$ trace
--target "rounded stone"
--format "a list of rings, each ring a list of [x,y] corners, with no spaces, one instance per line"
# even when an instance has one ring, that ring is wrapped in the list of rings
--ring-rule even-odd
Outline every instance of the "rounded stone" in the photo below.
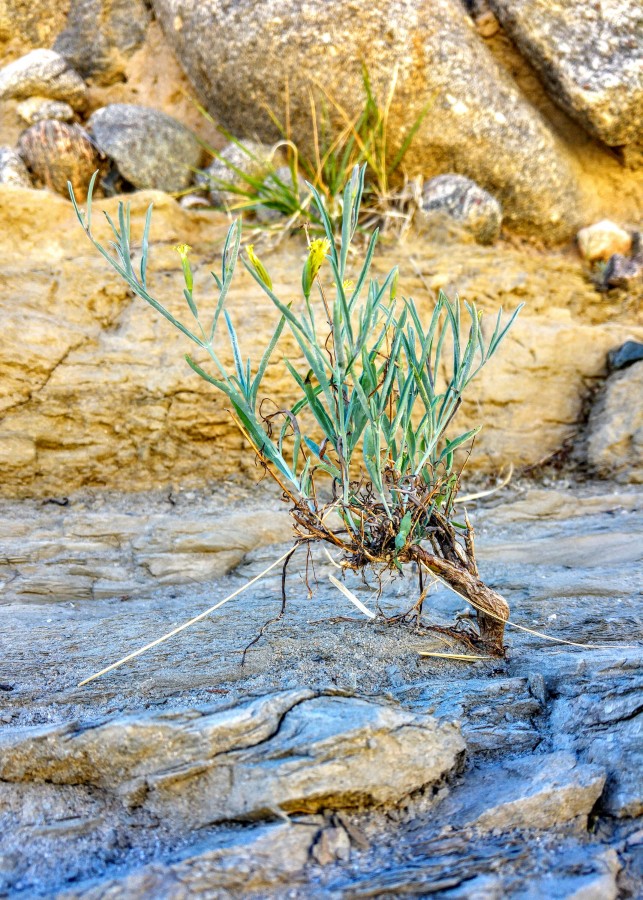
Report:
[[[71,182],[76,197],[80,200],[85,200],[88,185],[93,173],[102,166],[100,155],[87,133],[78,125],[72,125],[54,120],[43,120],[33,125],[21,134],[18,145],[20,155],[28,168],[40,184],[64,196],[68,196],[67,181]]]
[[[288,118],[293,139],[305,153],[314,154],[310,89],[344,127],[364,110],[363,62],[366,66],[374,92],[382,101],[396,82],[388,119],[389,150],[391,159],[423,111],[428,110],[403,161],[408,174],[426,177],[454,171],[472,178],[501,201],[507,224],[516,231],[534,234],[551,243],[569,238],[578,230],[580,201],[574,167],[568,150],[484,45],[463,6],[456,0],[350,0],[309,0],[303,5],[297,0],[238,0],[234,3],[221,3],[216,0],[153,0],[154,8],[169,41],[206,106],[233,134],[278,140],[278,130],[264,109],[268,106],[279,119],[286,121],[286,87],[289,100]]]
[[[192,132],[176,120],[159,110],[131,104],[112,104],[94,111],[88,122],[88,128],[102,151],[115,162],[121,175],[135,187],[141,189],[154,189],[172,192],[181,191],[192,183],[194,170],[200,167],[203,154],[203,149]]]
[[[233,186],[245,191],[250,187],[244,175],[250,178],[264,178],[272,168],[273,151],[270,145],[251,140],[245,140],[238,143],[229,142],[207,168],[197,176],[196,181],[208,191],[211,202],[215,206],[229,208],[243,202],[245,198],[231,189],[226,190],[226,186]]]
[[[87,88],[81,76],[73,70],[67,60],[53,50],[43,49],[36,49],[14,61],[0,70],[0,100],[15,99],[20,100],[35,96],[64,101],[78,111],[85,108],[87,97]]]
[[[26,123],[30,125],[45,119],[54,119],[67,122],[73,121],[75,114],[73,109],[67,102],[56,100],[52,100],[42,97],[34,96],[18,104],[16,110],[18,114]]]
[[[445,174],[432,179],[426,183],[423,190],[421,206],[418,215],[422,223],[429,226],[433,221],[445,216],[467,231],[481,244],[491,244],[498,238],[502,221],[502,209],[497,200],[473,181],[463,176],[451,174]]]
[[[578,231],[577,240],[580,255],[589,262],[606,261],[615,253],[626,254],[630,252],[632,241],[631,235],[612,221],[606,219]]]

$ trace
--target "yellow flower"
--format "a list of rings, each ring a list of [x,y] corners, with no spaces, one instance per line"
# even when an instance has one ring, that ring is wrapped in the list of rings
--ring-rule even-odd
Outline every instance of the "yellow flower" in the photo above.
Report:
[[[349,293],[353,292],[354,288],[354,282],[351,280],[345,280],[343,283],[342,287],[343,287],[345,293]]]
[[[248,245],[246,249],[247,254],[250,261],[261,281],[267,286],[269,290],[272,290],[273,285],[270,277],[267,271],[254,251],[254,245]]]
[[[175,249],[180,255],[183,269],[185,283],[188,291],[191,293],[193,288],[193,278],[188,256],[189,251],[192,249],[188,244],[183,243],[176,246]]]
[[[330,242],[327,238],[321,239],[310,241],[309,252],[302,275],[302,285],[305,296],[308,298],[314,281],[317,276],[330,248]]]
[[[311,281],[313,281],[317,275],[330,248],[330,242],[327,238],[314,240],[310,243],[309,250],[309,258],[311,262]]]

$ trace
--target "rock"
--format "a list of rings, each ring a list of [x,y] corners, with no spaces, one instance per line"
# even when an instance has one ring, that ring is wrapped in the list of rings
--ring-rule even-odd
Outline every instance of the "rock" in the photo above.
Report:
[[[586,828],[587,818],[601,794],[605,783],[605,771],[594,765],[580,764],[572,753],[559,752],[518,757],[482,767],[467,778],[464,788],[455,789],[448,799],[443,810],[455,824],[473,826],[482,831],[498,830],[505,832],[518,828],[533,829],[547,829],[559,824],[576,821],[582,828]]]
[[[279,202],[279,197],[284,185],[290,190],[294,207],[298,199],[300,205],[309,194],[305,179],[298,172],[296,188],[292,172],[289,166],[279,166],[272,175],[268,175],[258,195],[266,198],[267,203],[261,203],[254,208],[257,220],[265,224],[273,224],[283,219],[285,215],[292,215],[293,210],[289,207],[289,200],[283,209]]]
[[[250,506],[238,512],[218,517],[215,524],[210,524],[199,514],[175,516],[172,506],[161,512],[150,507],[145,515],[138,515],[131,507],[122,513],[80,510],[51,505],[47,511],[45,527],[29,530],[23,529],[14,521],[11,534],[4,533],[5,558],[0,560],[0,577],[5,575],[11,583],[4,588],[17,601],[60,601],[140,596],[159,584],[193,584],[195,580],[206,582],[221,577],[240,564],[247,554],[259,547],[288,541],[292,535],[291,521],[286,511],[277,512],[270,508]]]
[[[247,140],[240,142],[244,148],[233,142],[229,142],[207,168],[197,176],[197,182],[209,191],[209,196],[213,205],[225,208],[233,207],[244,202],[245,198],[240,194],[225,189],[224,185],[232,185],[243,190],[248,190],[249,186],[240,173],[258,179],[263,178],[273,168],[273,150],[269,145]]]
[[[202,485],[244,470],[254,480],[257,469],[221,397],[185,364],[186,339],[129,292],[127,287],[90,246],[67,200],[51,194],[12,190],[0,192],[0,248],[5,257],[7,278],[0,281],[3,328],[0,332],[0,461],[3,471],[0,492],[6,496],[64,496],[83,488],[105,487],[141,491],[176,484]],[[527,305],[502,349],[471,386],[458,420],[464,430],[486,421],[469,464],[479,471],[500,472],[510,459],[517,466],[536,464],[575,435],[585,420],[584,398],[586,386],[604,378],[607,353],[627,339],[643,340],[643,329],[632,316],[616,323],[572,254],[545,257],[529,248],[506,245],[451,244],[446,254],[443,244],[409,234],[403,251],[415,259],[422,282],[396,246],[377,245],[373,273],[380,279],[394,265],[401,262],[400,289],[417,298],[422,316],[431,315],[431,294],[442,288],[452,298],[457,291],[486,309],[502,303],[508,311],[524,300]],[[137,192],[130,195],[132,228],[138,248],[148,205],[153,202],[150,273],[152,289],[181,304],[183,281],[176,243],[192,244],[196,297],[211,297],[211,269],[228,227],[227,218],[213,211],[186,211],[165,194]],[[275,323],[274,311],[241,267],[229,293],[229,310],[242,341],[255,361],[264,350]],[[287,239],[264,260],[283,296],[301,296],[302,239]],[[111,239],[102,211],[117,217],[117,199],[96,200],[95,226],[103,243]],[[270,366],[265,391],[283,403],[292,395],[286,379]],[[29,317],[15,302],[13,278],[28,282]],[[224,333],[218,348],[229,363]],[[20,241],[20,266],[15,259],[16,241]],[[56,296],[56,315],[52,316],[52,290]],[[29,355],[22,352],[23,340],[29,341]],[[357,276],[351,262],[347,277]]]
[[[264,2],[249,0],[242,9],[209,0],[154,0],[154,9],[187,74],[213,114],[234,134],[272,140],[281,137],[269,117],[260,113],[264,103],[284,119],[284,83],[288,82],[292,137],[299,147],[313,155],[310,98],[311,77],[318,80],[352,120],[360,114],[364,101],[362,62],[366,65],[375,93],[384,98],[390,89],[392,71],[397,72],[396,89],[388,120],[391,158],[428,103],[430,107],[405,158],[404,167],[410,175],[431,175],[454,171],[470,177],[500,200],[508,226],[553,242],[566,239],[577,230],[579,211],[576,178],[566,149],[482,43],[463,7],[454,0],[398,0],[384,5],[357,0],[351,4],[313,0],[303,8],[297,0],[275,0],[267,14]]]
[[[311,857],[322,867],[338,861],[346,861],[350,860],[351,841],[346,831],[342,826],[330,826],[321,830],[311,848]]]
[[[556,697],[551,709],[551,725],[555,747],[581,754],[590,762],[605,768],[607,780],[599,808],[602,813],[614,817],[637,817],[643,813],[643,784],[640,774],[643,763],[643,714],[640,703],[642,686],[640,653],[629,654],[622,650],[614,656],[596,660],[591,667],[585,667],[573,658],[546,676],[548,687]]]
[[[423,189],[421,206],[418,213],[423,225],[430,227],[432,223],[438,222],[444,217],[455,222],[482,244],[491,244],[498,238],[502,219],[502,210],[497,200],[471,180],[463,176],[450,174],[438,176],[428,181]]]
[[[540,733],[535,724],[544,707],[544,701],[536,697],[527,677],[507,679],[499,677],[492,680],[470,676],[463,691],[451,682],[445,683],[431,681],[416,689],[406,684],[392,692],[406,705],[417,711],[462,722],[463,733],[469,752],[476,755],[502,751],[523,753],[534,749],[540,742]],[[480,709],[484,711],[484,715],[479,714]]]
[[[617,371],[628,367],[636,362],[643,360],[643,343],[630,340],[621,345],[619,348],[611,350],[608,355],[608,366],[611,371]]]
[[[46,119],[33,125],[20,136],[18,148],[21,157],[38,182],[51,190],[68,197],[68,180],[72,185],[77,198],[81,201],[85,199],[88,185],[93,173],[101,167],[101,158],[93,142],[84,130],[78,125],[68,124],[51,119]]]
[[[606,219],[580,230],[577,236],[578,247],[582,257],[591,263],[600,260],[607,261],[614,253],[627,254],[631,251],[632,240],[631,235],[614,223]]]
[[[590,466],[602,475],[636,483],[643,483],[643,362],[635,362],[626,369],[610,376],[594,403],[588,420],[587,457]]]
[[[140,867],[133,872],[122,877],[102,881],[97,884],[85,883],[82,887],[64,890],[56,895],[56,900],[128,900],[153,897],[165,900],[183,900],[188,896],[211,896],[214,889],[226,893],[231,890],[253,891],[264,890],[279,883],[289,882],[305,868],[311,841],[311,824],[291,822],[258,826],[203,839],[195,846],[184,849],[170,862],[157,862]]]
[[[0,70],[0,99],[26,99],[32,96],[39,96],[66,102],[78,111],[84,109],[87,99],[87,88],[79,74],[73,70],[65,58],[52,50],[37,49],[14,61]]]
[[[643,246],[640,233],[635,232],[632,238],[632,252],[630,256],[625,256],[621,254],[614,254],[608,261],[602,272],[598,281],[598,290],[608,290],[613,288],[628,289],[640,286],[643,281]]]
[[[475,18],[475,26],[478,33],[484,38],[489,38],[498,33],[500,26],[498,21],[492,11],[488,10]]]
[[[639,141],[643,125],[643,81],[641,77],[640,62],[643,51],[643,8],[637,0],[604,0],[600,3],[589,4],[581,0],[553,5],[543,0],[490,0],[491,8],[505,29],[540,75],[553,100],[590,133],[612,147]]]
[[[67,103],[62,101],[52,100],[43,97],[33,96],[17,105],[16,110],[18,114],[27,124],[32,125],[39,121],[46,119],[55,119],[60,121],[69,122],[73,121],[75,117],[75,113],[72,107]]]
[[[99,84],[108,85],[122,79],[128,57],[141,45],[145,37],[150,18],[150,14],[143,0],[72,0],[64,30],[58,35],[53,48],[68,60],[83,77],[95,79]]]
[[[102,151],[115,161],[121,175],[139,189],[149,188],[171,192],[179,191],[189,186],[193,179],[193,169],[200,167],[203,150],[191,131],[174,119],[160,111],[130,104],[111,104],[94,112],[88,122],[88,127]]]
[[[222,821],[245,821],[271,817],[280,811],[291,814],[316,812],[330,805],[335,808],[395,804],[414,791],[432,785],[458,770],[465,748],[457,726],[352,697],[330,696],[303,689],[262,697],[221,711],[200,710],[126,717],[96,725],[36,727],[0,737],[0,779],[9,782],[52,782],[59,785],[91,784],[119,798],[124,804],[191,829]]]
[[[8,147],[0,147],[0,185],[10,185],[16,187],[23,187],[28,188],[32,187],[31,179],[22,158],[12,149]]]

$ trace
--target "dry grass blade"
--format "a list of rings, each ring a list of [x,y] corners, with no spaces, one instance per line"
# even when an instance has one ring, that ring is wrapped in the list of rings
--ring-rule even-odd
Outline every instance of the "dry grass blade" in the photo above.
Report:
[[[329,575],[330,582],[365,615],[371,619],[375,619],[377,615],[367,608],[348,588],[332,575]]]
[[[431,657],[448,659],[462,661],[493,660],[497,662],[497,658],[491,656],[485,655],[462,654],[431,651],[418,650],[418,655],[426,657]]]
[[[200,614],[183,623],[161,637],[149,643],[96,673],[80,682],[78,686],[81,687],[134,659],[156,646],[164,642],[197,622],[202,620],[219,608],[243,592],[259,580],[275,567],[284,561],[294,548],[290,548],[287,552],[256,576],[228,596]]]

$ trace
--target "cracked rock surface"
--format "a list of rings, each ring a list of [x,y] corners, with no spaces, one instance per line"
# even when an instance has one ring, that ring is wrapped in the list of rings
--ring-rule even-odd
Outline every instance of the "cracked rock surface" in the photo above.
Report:
[[[219,489],[165,497],[140,495],[134,512],[128,499],[108,494],[72,498],[67,506],[1,502],[7,529],[20,509],[33,534],[25,555],[45,546],[46,524],[64,517],[66,531],[100,513],[102,566],[121,565],[132,544],[106,540],[104,523],[148,510],[152,527],[145,533],[159,553],[196,518],[229,534],[246,532],[247,542],[197,583],[141,580],[136,595],[75,592],[72,558],[79,548],[69,541],[68,556],[44,553],[0,608],[0,897],[79,899],[225,897],[356,898],[416,895],[446,898],[636,898],[641,884],[643,839],[640,574],[643,561],[643,505],[635,487],[557,483],[550,487],[519,484],[472,507],[482,575],[509,599],[516,624],[594,648],[553,643],[533,633],[511,630],[507,660],[469,664],[417,656],[417,649],[446,649],[430,634],[355,619],[345,600],[326,585],[331,566],[321,554],[314,562],[319,585],[308,597],[304,558],[293,559],[286,614],[249,652],[242,668],[240,652],[280,607],[278,568],[228,606],[140,658],[79,689],[78,681],[217,602],[279,557],[286,547],[281,524],[253,532],[258,517],[279,519],[275,497],[230,483],[227,506]],[[392,614],[411,605],[417,589],[412,576],[385,584],[381,598],[356,581],[349,584],[367,606]],[[445,624],[463,607],[458,596],[434,588],[425,606],[425,621]],[[43,570],[52,578],[59,567],[58,591],[38,595],[23,588]],[[204,540],[196,552],[218,559],[219,551]]]

